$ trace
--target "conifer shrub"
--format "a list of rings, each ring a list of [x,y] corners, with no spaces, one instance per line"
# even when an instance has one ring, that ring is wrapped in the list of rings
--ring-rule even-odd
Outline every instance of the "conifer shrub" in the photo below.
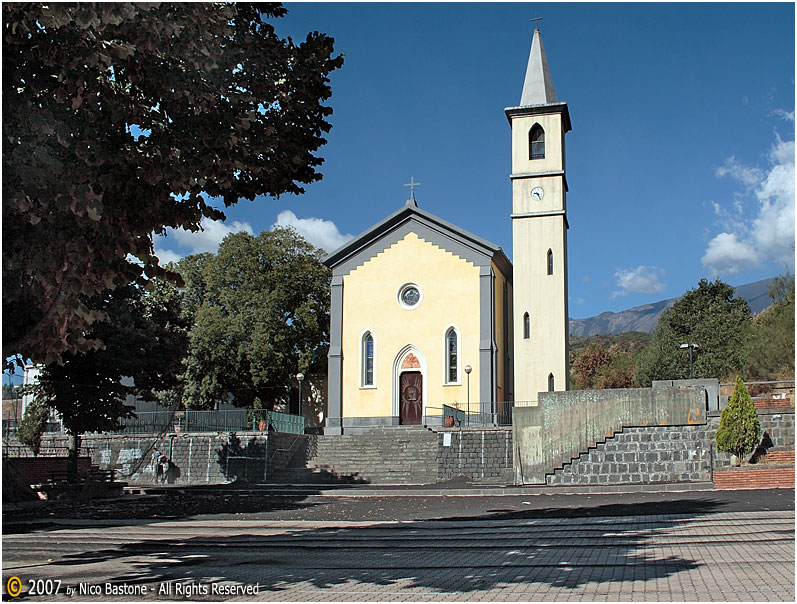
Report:
[[[47,404],[37,396],[31,403],[27,405],[25,412],[17,431],[17,437],[19,441],[33,452],[34,456],[38,456],[41,445],[41,439],[45,429],[50,414],[50,410]]]
[[[737,376],[735,388],[728,404],[721,413],[720,424],[715,437],[718,450],[735,456],[740,460],[747,453],[753,450],[761,438],[761,428],[752,399],[741,377]]]

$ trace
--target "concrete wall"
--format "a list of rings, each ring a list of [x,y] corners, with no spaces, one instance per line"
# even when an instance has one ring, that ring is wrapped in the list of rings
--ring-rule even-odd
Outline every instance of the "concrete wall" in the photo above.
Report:
[[[515,484],[545,484],[545,475],[626,427],[697,425],[706,423],[705,389],[697,387],[677,388],[596,390],[540,393],[539,406],[515,408],[513,412]]]

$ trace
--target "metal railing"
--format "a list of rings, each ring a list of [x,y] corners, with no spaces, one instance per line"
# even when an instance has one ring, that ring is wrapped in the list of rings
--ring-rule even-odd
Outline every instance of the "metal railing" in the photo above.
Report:
[[[435,427],[457,427],[461,428],[474,427],[496,427],[512,425],[512,411],[515,405],[515,401],[502,401],[485,403],[473,402],[469,406],[465,404],[444,404],[440,407],[427,407],[423,419],[424,425]]]
[[[299,434],[305,433],[305,417],[263,409],[203,410],[188,410],[175,412],[169,411],[139,412],[137,416],[120,420],[122,426],[116,433],[131,434],[140,434],[159,433],[166,430],[178,433],[213,432],[271,431]]]

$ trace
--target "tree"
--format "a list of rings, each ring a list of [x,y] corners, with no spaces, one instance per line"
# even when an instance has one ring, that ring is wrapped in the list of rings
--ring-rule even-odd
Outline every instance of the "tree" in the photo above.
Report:
[[[127,402],[129,396],[137,396],[149,400],[155,400],[154,391],[174,388],[187,345],[187,332],[180,316],[179,301],[169,297],[168,291],[160,292],[158,283],[153,283],[154,294],[145,295],[141,288],[130,285],[96,295],[85,302],[88,308],[102,312],[108,319],[94,323],[87,339],[102,339],[105,347],[81,354],[63,353],[61,363],[47,364],[40,373],[35,387],[36,397],[57,411],[69,436],[70,480],[77,477],[77,462],[82,434],[89,431],[110,431],[119,428],[119,419],[132,416],[133,409]]]
[[[721,413],[720,422],[715,438],[718,450],[736,456],[738,461],[748,452],[752,451],[761,439],[761,427],[751,397],[741,377],[737,376],[735,389],[728,404]]]
[[[630,356],[619,352],[613,354],[610,363],[599,371],[595,383],[595,388],[601,389],[632,388],[635,384],[635,368],[634,359]]]
[[[680,348],[680,344],[697,344],[699,348],[694,358],[694,378],[716,377],[720,379],[727,378],[742,367],[747,355],[746,339],[751,323],[751,315],[749,307],[743,299],[734,297],[734,289],[717,278],[713,283],[701,278],[697,288],[688,291],[668,310],[663,313],[655,329],[650,346],[641,354],[636,367],[636,380],[639,384],[648,386],[653,379],[684,379],[689,377],[689,359]]]
[[[25,412],[18,428],[16,435],[19,441],[33,452],[34,456],[38,455],[41,445],[41,439],[42,435],[45,431],[50,414],[50,410],[46,402],[39,397],[35,397],[26,407]]]
[[[762,380],[793,379],[795,370],[795,294],[794,277],[788,274],[775,279],[769,291],[773,304],[754,319],[749,344],[749,352],[744,367],[744,374],[747,380]]]
[[[3,352],[50,364],[65,354],[102,348],[103,340],[85,336],[104,313],[85,302],[95,294],[132,283],[146,285],[152,277],[166,274],[153,253],[153,232],[160,235],[169,227],[198,231],[202,218],[223,219],[224,212],[210,204],[217,198],[228,208],[242,198],[304,192],[301,184],[319,181],[322,159],[314,154],[324,143],[331,109],[321,104],[331,96],[328,75],[343,64],[341,56],[333,57],[333,39],[315,32],[300,44],[278,37],[268,20],[287,14],[280,4],[170,3],[3,3]]]
[[[572,366],[571,376],[574,381],[573,387],[583,389],[607,389],[632,387],[634,383],[634,362],[631,354],[620,349],[618,345],[613,345],[608,351],[599,340],[589,345],[587,349],[574,359]]]
[[[611,362],[611,357],[608,351],[599,343],[590,345],[573,363],[572,370],[578,388],[585,389],[595,388],[596,376],[601,369],[608,366]]]
[[[292,229],[279,228],[255,237],[246,233],[229,234],[220,245],[218,254],[202,261],[203,304],[197,309],[190,338],[190,349],[186,362],[184,402],[187,407],[211,408],[221,401],[232,400],[237,406],[254,407],[261,404],[272,409],[275,402],[285,400],[286,394],[296,383],[296,372],[307,373],[324,368],[329,338],[329,270],[319,261],[323,253],[305,241]],[[193,298],[194,294],[187,292],[186,297]],[[193,260],[188,266],[197,267]]]

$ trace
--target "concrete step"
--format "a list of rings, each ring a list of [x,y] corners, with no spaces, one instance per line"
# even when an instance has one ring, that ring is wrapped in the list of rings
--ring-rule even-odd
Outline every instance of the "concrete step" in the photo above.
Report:
[[[296,457],[297,462],[292,463],[290,467],[273,472],[268,479],[272,482],[302,482],[315,483],[356,482],[404,484],[426,484],[437,481],[437,434],[419,426],[379,428],[365,434],[349,435],[329,435],[316,437],[309,443],[306,451]]]

